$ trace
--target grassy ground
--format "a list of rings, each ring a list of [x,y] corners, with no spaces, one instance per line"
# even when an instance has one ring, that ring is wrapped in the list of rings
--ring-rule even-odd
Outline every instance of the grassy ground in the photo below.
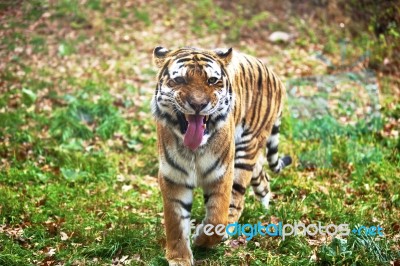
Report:
[[[246,5],[233,5],[225,1],[136,1],[65,0],[55,1],[2,1],[0,8],[0,265],[168,265],[163,257],[164,236],[161,199],[156,180],[157,164],[155,125],[149,111],[149,101],[155,85],[155,69],[151,63],[151,48],[160,44],[170,47],[197,46],[209,48],[227,46],[258,56],[278,73],[287,84],[289,95],[287,112],[283,122],[281,151],[294,157],[294,165],[272,180],[274,195],[271,208],[265,212],[248,191],[246,208],[240,222],[252,224],[262,222],[346,223],[351,227],[379,225],[384,228],[385,236],[380,238],[352,235],[340,238],[321,236],[293,236],[283,240],[277,237],[255,237],[247,242],[241,237],[231,239],[212,250],[195,249],[194,255],[199,265],[399,265],[400,213],[400,145],[398,134],[400,117],[399,90],[400,79],[396,61],[399,32],[395,24],[379,35],[368,25],[354,23],[351,16],[341,10],[339,5],[318,6],[296,5],[286,1],[278,4],[267,4],[262,1],[237,1]],[[294,36],[289,43],[268,43],[268,35],[276,30],[290,32]],[[201,192],[197,190],[192,214],[195,222],[199,224],[204,214]]]

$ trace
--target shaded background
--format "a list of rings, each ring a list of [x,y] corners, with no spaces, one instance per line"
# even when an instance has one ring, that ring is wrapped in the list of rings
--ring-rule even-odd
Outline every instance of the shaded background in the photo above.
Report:
[[[96,264],[164,265],[163,250],[164,237],[161,201],[155,177],[158,169],[155,124],[150,114],[149,102],[155,86],[156,68],[151,64],[152,49],[160,44],[166,47],[196,46],[205,48],[230,47],[258,57],[276,72],[288,87],[288,106],[283,122],[281,151],[294,157],[294,165],[283,174],[273,177],[272,188],[275,193],[271,209],[266,213],[250,195],[241,222],[316,222],[358,225],[383,225],[387,237],[378,241],[373,238],[354,236],[344,239],[321,236],[315,237],[298,237],[283,241],[278,239],[257,237],[247,243],[242,237],[230,240],[212,251],[194,250],[199,265],[279,265],[297,262],[301,265],[358,263],[368,265],[399,263],[399,188],[400,49],[400,5],[398,1],[214,1],[113,1],[109,0],[5,1],[0,4],[0,265],[91,265]],[[204,214],[200,192],[196,191],[197,196],[193,209],[195,223],[200,222]]]

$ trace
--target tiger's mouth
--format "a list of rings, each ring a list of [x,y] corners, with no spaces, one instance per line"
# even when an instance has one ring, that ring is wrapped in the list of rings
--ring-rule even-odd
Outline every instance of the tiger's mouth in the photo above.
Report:
[[[194,151],[199,147],[202,141],[204,135],[208,134],[209,132],[208,128],[210,119],[209,120],[210,115],[192,115],[180,113],[178,116],[180,127],[182,134],[184,134],[183,142],[185,146]]]

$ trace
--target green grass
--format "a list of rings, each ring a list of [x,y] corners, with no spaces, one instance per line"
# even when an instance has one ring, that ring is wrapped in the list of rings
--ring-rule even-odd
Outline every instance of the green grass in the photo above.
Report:
[[[4,10],[0,32],[0,265],[108,265],[119,262],[129,265],[167,265],[164,255],[165,234],[163,229],[162,202],[156,178],[158,169],[155,124],[150,112],[150,98],[155,86],[155,69],[151,62],[152,47],[162,44],[169,47],[188,46],[218,47],[231,46],[262,58],[286,81],[289,97],[281,131],[281,152],[293,156],[294,164],[279,175],[272,175],[271,187],[274,193],[270,209],[265,211],[251,193],[247,192],[246,208],[239,222],[253,224],[259,222],[347,223],[351,227],[379,225],[384,228],[385,237],[377,238],[352,235],[340,238],[301,236],[291,236],[284,240],[278,237],[256,236],[246,243],[236,236],[210,250],[194,248],[194,255],[199,265],[386,265],[399,260],[400,164],[398,129],[400,114],[398,77],[385,70],[395,58],[394,53],[398,32],[390,22],[386,32],[376,38],[369,24],[355,23],[351,27],[359,27],[359,34],[333,26],[325,9],[318,7],[318,15],[314,17],[305,16],[294,8],[288,20],[276,6],[259,8],[257,3],[240,1],[234,6],[219,4],[215,1],[149,1],[145,3],[92,0],[88,1],[35,1],[18,5],[12,3],[0,4],[0,10]],[[266,41],[269,34],[277,29],[298,34],[293,42],[273,44]],[[196,224],[200,223],[205,213],[201,189],[196,189],[192,216]],[[364,68],[374,67],[375,75],[370,77],[352,64],[368,52],[371,56],[371,65],[364,61]],[[375,121],[362,107],[378,105],[382,106]],[[366,93],[366,86],[379,84],[379,95]],[[382,64],[387,56],[389,64]],[[345,48],[341,42],[348,39]]]

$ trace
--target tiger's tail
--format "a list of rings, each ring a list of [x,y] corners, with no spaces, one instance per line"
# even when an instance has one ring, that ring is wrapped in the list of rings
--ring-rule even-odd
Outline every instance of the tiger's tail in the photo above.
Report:
[[[281,121],[281,117],[280,115],[274,124],[270,135],[267,141],[267,157],[268,163],[270,168],[273,172],[278,173],[284,168],[292,163],[292,159],[291,157],[287,155],[282,157],[279,157],[278,152],[279,138],[279,134]]]

